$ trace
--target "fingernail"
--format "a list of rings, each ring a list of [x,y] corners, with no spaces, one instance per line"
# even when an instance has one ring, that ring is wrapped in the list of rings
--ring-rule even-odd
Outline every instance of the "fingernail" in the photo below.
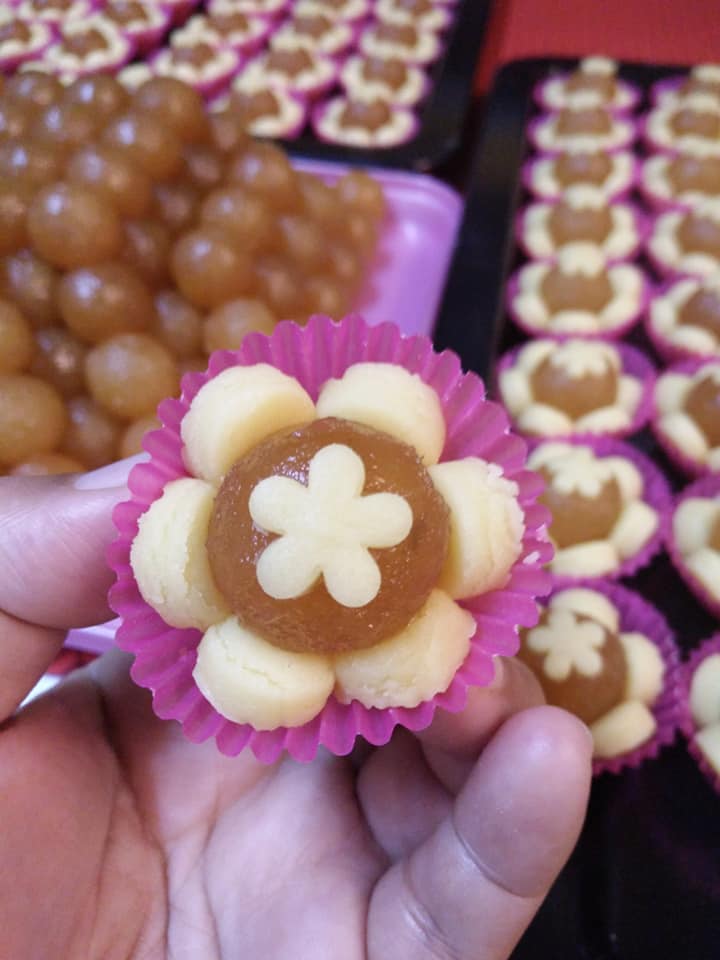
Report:
[[[79,490],[95,490],[114,489],[126,486],[129,474],[132,468],[137,464],[148,460],[149,456],[145,453],[121,460],[98,469],[78,476],[73,480],[73,486]]]
[[[494,674],[492,681],[488,686],[489,689],[500,688],[503,684],[505,676],[505,666],[502,659],[498,657],[493,658]]]

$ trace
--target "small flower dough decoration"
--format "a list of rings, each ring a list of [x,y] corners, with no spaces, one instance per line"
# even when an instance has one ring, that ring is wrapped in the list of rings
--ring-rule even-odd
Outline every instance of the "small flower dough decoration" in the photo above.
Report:
[[[550,609],[546,625],[538,626],[528,633],[527,646],[535,652],[545,654],[543,665],[544,672],[555,681],[566,680],[572,670],[590,678],[600,673],[603,663],[602,656],[598,652],[605,642],[605,632],[600,624],[587,620],[578,622],[572,611],[561,609]]]
[[[341,704],[357,700],[364,708],[415,707],[447,689],[468,654],[477,623],[461,603],[505,586],[521,553],[525,522],[516,483],[505,478],[499,465],[475,457],[439,462],[447,436],[439,395],[417,375],[393,363],[356,363],[322,385],[315,403],[296,379],[268,364],[224,368],[197,391],[179,425],[187,476],[169,481],[139,520],[129,559],[142,598],[171,626],[202,631],[193,677],[199,691],[223,718],[264,731],[301,726],[319,715],[332,695]]]

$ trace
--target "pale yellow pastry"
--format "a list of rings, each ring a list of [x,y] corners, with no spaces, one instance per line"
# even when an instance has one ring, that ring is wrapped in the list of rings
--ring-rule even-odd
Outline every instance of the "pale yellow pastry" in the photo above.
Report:
[[[676,282],[651,302],[649,313],[649,323],[652,331],[675,348],[694,354],[720,358],[720,272],[705,278],[683,278]]]
[[[693,373],[672,369],[660,376],[655,386],[656,430],[683,454],[698,465],[712,472],[720,472],[720,361],[705,364]]]
[[[705,497],[701,496],[685,498],[676,509],[672,519],[673,539],[686,568],[715,602],[720,602],[720,495]]]
[[[631,108],[635,99],[632,89],[625,84],[618,82],[618,62],[602,56],[593,56],[582,59],[575,70],[569,73],[551,77],[542,83],[542,96],[543,104],[553,111],[567,108],[578,110],[589,108],[606,107],[616,110],[623,110]]]
[[[691,677],[689,706],[696,726],[695,741],[707,761],[716,773],[720,776],[720,653],[712,653],[701,661]]]
[[[662,149],[672,150],[701,157],[720,156],[720,103],[716,97],[710,94],[701,92],[691,94],[683,98],[681,102],[673,101],[664,103],[651,110],[646,119],[646,135],[654,144]]]
[[[701,277],[708,277],[720,271],[720,197],[699,202],[689,211],[671,210],[656,218],[648,244],[649,251],[662,267],[669,271]]]
[[[528,176],[528,185],[533,194],[543,199],[554,200],[560,199],[569,188],[580,185],[589,185],[600,191],[607,200],[627,190],[632,183],[634,170],[634,157],[629,151],[623,150],[610,154],[600,151],[586,151],[569,148],[567,152],[556,156],[542,156],[533,161]]]
[[[536,148],[541,151],[560,152],[567,150],[592,152],[613,150],[626,147],[634,138],[634,128],[633,121],[625,117],[618,116],[600,107],[575,110],[566,108],[539,118],[533,126],[532,134]]]

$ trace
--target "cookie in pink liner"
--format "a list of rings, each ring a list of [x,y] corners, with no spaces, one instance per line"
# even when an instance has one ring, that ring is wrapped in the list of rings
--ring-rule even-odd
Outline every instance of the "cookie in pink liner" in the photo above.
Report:
[[[607,58],[593,56],[582,59],[573,71],[559,72],[540,81],[535,87],[533,93],[534,100],[541,109],[554,112],[565,108],[580,110],[600,107],[616,113],[625,113],[633,111],[639,103],[642,95],[640,90],[617,76],[618,62]]]
[[[252,16],[261,16],[270,18],[275,21],[286,12],[290,5],[290,0],[208,0],[207,9],[210,14],[221,13],[241,13]]]
[[[706,640],[695,650],[684,665],[682,674],[684,713],[682,729],[687,738],[689,751],[698,763],[699,767],[716,791],[720,794],[720,632]]]
[[[635,324],[646,308],[650,296],[649,285],[644,274],[637,266],[627,263],[607,264],[600,250],[594,244],[574,243],[562,247],[554,261],[537,261],[526,264],[509,277],[506,294],[507,310],[515,323],[532,337],[540,335],[558,338],[573,336],[614,339],[622,336]]]
[[[148,0],[109,0],[101,13],[102,18],[113,23],[133,43],[137,54],[144,54],[154,49],[162,42],[172,23],[172,15],[168,8]]]
[[[299,135],[305,126],[308,115],[308,107],[305,100],[279,87],[247,93],[240,90],[215,98],[210,105],[211,113],[228,109],[242,118],[248,133],[255,137],[293,139]]]
[[[540,566],[549,559],[550,550],[543,533],[548,513],[536,503],[539,479],[524,469],[525,444],[510,434],[506,417],[498,406],[487,401],[482,383],[474,374],[463,374],[457,357],[448,351],[437,355],[424,337],[403,337],[394,325],[386,323],[371,328],[356,316],[337,324],[324,317],[314,317],[304,329],[287,322],[280,323],[271,337],[250,334],[239,351],[217,353],[211,358],[208,373],[186,375],[181,399],[164,401],[159,410],[163,428],[145,438],[150,461],[135,467],[128,482],[132,498],[115,509],[114,518],[119,534],[108,555],[118,580],[111,592],[111,604],[123,621],[117,635],[118,645],[136,655],[131,674],[138,683],[153,690],[154,711],[163,718],[179,720],[188,739],[200,742],[214,735],[221,752],[234,755],[248,745],[259,759],[271,763],[285,750],[298,760],[310,761],[321,744],[339,755],[348,753],[359,735],[375,745],[387,742],[397,724],[419,731],[430,723],[437,707],[455,712],[463,708],[468,686],[488,684],[493,674],[492,657],[516,653],[518,644],[517,627],[536,623],[535,597],[547,591],[548,577]],[[188,478],[181,432],[188,436],[185,418],[200,390],[236,368],[263,364],[295,379],[314,403],[327,380],[340,377],[352,366],[368,362],[387,364],[417,375],[415,390],[427,384],[439,402],[446,434],[439,462],[479,457],[494,465],[492,474],[517,486],[517,501],[524,516],[524,528],[517,558],[503,587],[462,601],[460,607],[472,617],[470,650],[446,690],[412,707],[366,708],[357,699],[343,704],[332,695],[315,719],[300,726],[261,731],[226,719],[211,706],[193,679],[201,636],[200,629],[171,627],[142,599],[128,559],[140,517],[156,502],[170,482]],[[429,421],[423,422],[423,444],[427,443]],[[363,419],[357,407],[352,419]]]
[[[657,755],[662,747],[674,741],[681,714],[682,693],[679,658],[672,631],[662,615],[638,595],[618,585],[603,581],[595,581],[571,587],[555,588],[543,607],[539,626],[522,631],[519,657],[537,676],[549,703],[571,711],[588,725],[595,742],[594,774],[617,773]]]
[[[97,11],[101,5],[95,0],[55,0],[51,4],[44,0],[21,0],[14,5],[14,14],[30,21],[39,21],[58,25],[66,20],[87,18]]]
[[[411,111],[380,100],[366,101],[339,96],[317,105],[312,111],[311,120],[315,136],[324,142],[343,144],[362,149],[387,148],[408,142],[416,136],[419,124],[418,117]]]
[[[433,30],[424,30],[410,24],[397,24],[378,19],[364,28],[360,34],[358,42],[358,51],[366,56],[389,59],[398,59],[410,64],[428,65],[439,59],[443,49],[443,44],[439,35]]]
[[[96,16],[86,19],[74,19],[66,21],[57,27],[58,34],[57,41],[45,50],[41,61],[37,61],[38,68],[67,80],[96,73],[114,72],[124,66],[134,56],[134,45],[115,25],[100,16]],[[28,61],[23,65],[29,69],[36,69],[36,61]]]
[[[720,276],[712,275],[704,279],[694,278],[681,278],[660,285],[653,293],[645,319],[645,329],[657,352],[668,362],[689,359],[720,358]]]
[[[191,17],[182,29],[174,35],[173,45],[185,43],[206,43],[214,47],[229,46],[244,56],[250,56],[262,47],[273,29],[273,21],[267,17],[252,16],[239,12],[219,11],[209,14],[198,14]]]
[[[578,184],[569,187],[556,202],[536,202],[522,209],[516,220],[516,241],[529,259],[540,260],[554,260],[563,246],[577,242],[590,243],[598,247],[609,264],[634,258],[645,241],[648,230],[647,218],[636,205],[619,202],[609,203],[602,190],[594,186]]]
[[[699,157],[720,156],[720,102],[714,96],[703,93],[694,93],[686,97],[680,102],[670,102],[653,108],[641,121],[639,131],[641,139],[649,151],[655,151],[690,154]]]
[[[573,151],[531,158],[522,166],[521,177],[523,186],[534,196],[542,200],[552,201],[559,200],[568,188],[578,185],[590,185],[601,191],[608,201],[623,200],[635,185],[640,162],[629,151],[621,150],[613,153]]]
[[[720,616],[720,476],[711,476],[699,479],[683,490],[676,501],[667,535],[667,548],[674,566],[689,588],[702,604],[716,616]]]
[[[654,391],[654,414],[652,426],[656,438],[670,458],[682,471],[694,477],[710,473],[720,473],[720,358],[716,360],[688,360],[671,366],[658,377]]]
[[[42,56],[55,40],[55,35],[51,24],[40,20],[32,21],[21,19],[13,10],[0,10],[0,70],[7,73],[14,71],[23,62]]]
[[[320,15],[330,17],[336,21],[357,21],[364,20],[372,14],[372,0],[295,0],[293,7],[293,13],[298,16],[313,16]]]
[[[642,164],[639,182],[639,188],[645,201],[652,209],[661,212],[671,209],[688,210],[707,201],[720,198],[720,157],[697,157],[686,154],[656,154],[646,159]]]
[[[311,53],[307,50],[297,50],[267,50],[247,62],[238,73],[233,85],[235,89],[250,92],[278,87],[286,90],[302,98],[313,99],[321,96],[335,85],[339,71],[339,65],[335,59]]]
[[[562,440],[545,440],[533,444],[528,461],[529,466],[543,475],[546,485],[540,499],[553,515],[548,531],[555,552],[549,568],[557,583],[570,584],[585,579],[615,579],[632,575],[647,564],[661,548],[669,525],[671,497],[668,485],[659,469],[645,456],[628,444],[608,438],[570,438]]]
[[[351,21],[335,21],[330,17],[320,14],[304,16],[294,13],[273,31],[269,44],[272,49],[289,50],[303,49],[326,56],[338,57],[345,54],[355,46],[359,27]]]
[[[240,68],[242,61],[240,55],[231,46],[217,46],[201,41],[177,40],[175,45],[162,49],[149,59],[148,65],[154,75],[171,77],[189,84],[204,96],[209,98],[218,94],[227,87]]]
[[[429,5],[417,0],[414,8],[405,0],[405,3],[399,3],[395,0],[377,0],[374,10],[375,15],[378,19],[388,23],[416,26],[422,30],[442,31],[448,29],[454,18],[454,12],[450,6],[440,3],[430,3]]]
[[[636,122],[626,115],[616,114],[602,108],[580,110],[565,109],[541,115],[530,121],[527,130],[528,139],[537,151],[546,154],[555,154],[571,151],[577,153],[612,152],[629,148],[637,136]]]
[[[413,107],[425,97],[431,88],[431,81],[422,68],[398,61],[359,56],[349,56],[344,63],[340,73],[340,82],[347,96],[354,100],[371,100],[380,99],[397,106]]]
[[[498,392],[518,431],[528,436],[541,437],[598,436],[625,437],[640,430],[650,418],[655,372],[653,365],[639,350],[623,344],[572,339],[559,342],[549,339],[536,339],[507,353],[498,362],[497,373]]]
[[[720,103],[720,64],[698,64],[691,68],[687,74],[671,76],[657,82],[651,87],[651,103],[658,106],[674,103],[682,102],[690,95],[701,93],[712,96]]]
[[[647,241],[646,253],[656,271],[662,277],[683,276],[708,277],[720,271],[720,197],[697,203],[689,210],[670,210],[655,216]]]

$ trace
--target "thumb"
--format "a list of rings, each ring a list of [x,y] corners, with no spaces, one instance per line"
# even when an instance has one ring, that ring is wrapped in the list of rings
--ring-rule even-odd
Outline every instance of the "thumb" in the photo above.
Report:
[[[68,628],[101,622],[109,616],[106,597],[113,576],[105,561],[105,552],[114,535],[111,517],[112,507],[127,494],[127,476],[137,457],[88,474],[62,477],[0,478],[0,721],[14,710],[55,656]]]

